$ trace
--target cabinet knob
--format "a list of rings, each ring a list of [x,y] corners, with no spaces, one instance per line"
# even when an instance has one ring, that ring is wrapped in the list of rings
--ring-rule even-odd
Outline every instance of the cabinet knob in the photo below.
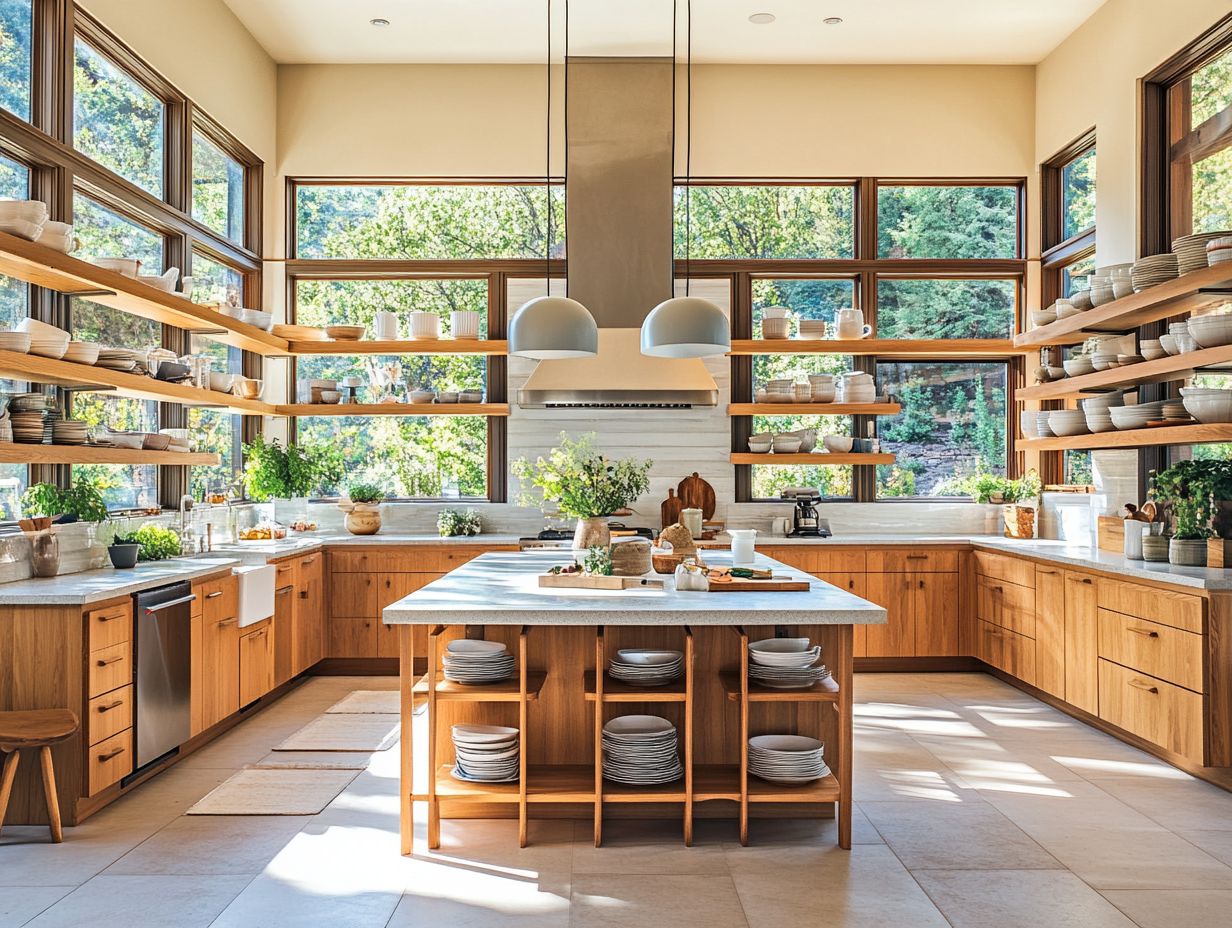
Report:
[[[1126,630],[1130,632],[1150,638],[1159,638],[1159,632],[1144,628],[1131,626],[1127,626]]]

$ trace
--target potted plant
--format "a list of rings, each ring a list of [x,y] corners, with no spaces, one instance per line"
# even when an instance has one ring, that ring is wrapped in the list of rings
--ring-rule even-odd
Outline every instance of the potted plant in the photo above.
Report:
[[[133,568],[137,564],[141,550],[141,543],[136,536],[116,533],[108,546],[108,555],[113,567],[119,569]]]
[[[1232,532],[1232,461],[1218,460],[1188,460],[1179,462],[1151,477],[1151,497],[1165,509],[1165,521],[1172,529],[1168,550],[1170,563],[1187,566],[1207,566],[1209,561],[1208,552],[1213,545],[1216,549],[1216,560],[1221,567],[1227,563],[1225,541]]]
[[[438,514],[437,523],[438,531],[441,537],[462,536],[476,536],[482,532],[482,520],[478,512],[473,509],[462,510],[446,509]]]
[[[543,501],[555,504],[561,514],[577,520],[573,547],[578,551],[611,544],[607,520],[614,512],[631,504],[649,488],[648,473],[652,461],[632,459],[611,460],[596,449],[594,433],[585,434],[575,440],[562,431],[559,443],[546,458],[540,457],[532,464],[524,458],[512,464],[513,475],[540,492]],[[520,500],[523,505],[541,505],[533,495],[524,490]]]
[[[181,556],[181,541],[178,533],[171,529],[152,523],[147,523],[136,530],[129,538],[130,542],[140,545],[139,561],[155,561]]]
[[[285,513],[286,521],[302,520],[306,515],[306,499],[319,484],[340,480],[341,472],[336,455],[327,450],[300,443],[284,446],[277,438],[267,441],[259,434],[252,442],[243,445],[245,463],[243,482],[247,497],[257,502],[276,501],[296,501],[295,512]]]
[[[345,498],[338,505],[346,513],[345,526],[350,533],[357,535],[373,535],[379,532],[382,522],[380,505],[385,497],[385,492],[375,485],[360,483],[350,487]]]
[[[57,524],[68,524],[79,521],[86,522],[102,522],[108,520],[108,511],[99,489],[93,482],[79,481],[64,489],[49,483],[34,484],[26,490],[22,497],[23,510],[27,516],[50,516]]]
[[[1033,505],[1024,505],[1029,501],[1034,502],[1038,500],[1042,490],[1041,482],[1036,471],[1031,471],[1019,479],[1005,480],[1002,495],[1005,532],[1006,537],[1023,538],[1034,538],[1037,507]]]

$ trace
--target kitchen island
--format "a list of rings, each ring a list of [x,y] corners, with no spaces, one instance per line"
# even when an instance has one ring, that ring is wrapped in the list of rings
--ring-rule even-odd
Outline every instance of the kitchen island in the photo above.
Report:
[[[570,559],[566,551],[485,554],[385,608],[383,622],[398,626],[402,724],[400,800],[403,853],[411,853],[414,801],[428,803],[428,846],[439,847],[441,818],[517,814],[520,844],[525,845],[530,808],[543,815],[593,812],[595,844],[601,845],[604,814],[618,809],[634,816],[680,816],[684,843],[691,843],[694,814],[735,817],[741,842],[748,842],[750,807],[793,814],[836,815],[840,847],[851,847],[852,626],[885,623],[885,609],[760,554],[756,566],[809,582],[807,590],[783,592],[677,592],[670,577],[662,587],[615,590],[540,588],[538,577]],[[683,778],[663,786],[628,786],[603,779],[602,726],[614,716],[648,713],[668,719],[679,733]],[[478,722],[516,727],[520,733],[519,778],[513,783],[462,782],[453,777],[451,725]],[[771,689],[748,681],[748,642],[782,635],[812,639],[833,676],[805,689]],[[749,775],[748,738],[760,734],[805,734],[822,740],[830,775],[799,786],[770,783]],[[464,636],[503,642],[517,659],[515,678],[499,684],[467,686],[443,679],[440,655],[447,642]],[[639,687],[609,679],[606,658],[622,648],[671,648],[684,654],[683,678],[667,686]],[[414,783],[415,749],[427,750],[427,783]],[[412,737],[414,714],[426,706],[427,724],[422,746]],[[730,565],[730,554],[717,551],[706,556],[712,566]]]

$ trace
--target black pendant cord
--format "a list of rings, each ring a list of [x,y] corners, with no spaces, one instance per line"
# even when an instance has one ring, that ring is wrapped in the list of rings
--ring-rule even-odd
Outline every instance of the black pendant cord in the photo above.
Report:
[[[691,0],[687,0],[686,11],[687,16],[686,31],[686,186],[686,297],[690,296],[691,278],[691,138],[692,118],[691,114],[692,92],[692,64],[691,43],[692,27]]]
[[[668,299],[675,297],[675,253],[674,249],[675,213],[675,204],[674,193],[676,176],[675,167],[677,132],[676,108],[677,102],[677,81],[676,77],[678,33],[678,21],[677,0],[673,0],[672,7],[673,20],[672,27],[671,82],[671,157],[672,205],[672,242],[669,251],[669,288]]]
[[[568,139],[569,135],[569,53],[570,37],[569,0],[565,0],[564,67],[563,71],[564,81],[564,104],[563,137],[565,148],[565,164],[563,173],[564,181],[563,207],[565,215],[566,229],[565,281],[565,298],[569,296],[568,252],[567,241],[568,162],[569,148]]]
[[[545,179],[546,220],[545,241],[545,295],[550,296],[550,273],[553,208],[551,193],[551,143],[552,97],[551,53],[552,47],[552,9],[551,0],[547,0],[546,5],[546,110]]]

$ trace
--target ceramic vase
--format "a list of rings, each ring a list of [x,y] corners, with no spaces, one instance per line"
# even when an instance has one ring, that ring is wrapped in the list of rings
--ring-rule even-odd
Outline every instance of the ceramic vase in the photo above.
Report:
[[[573,546],[575,551],[583,552],[592,547],[606,547],[610,545],[611,538],[607,517],[593,517],[591,518],[579,518],[576,525]]]
[[[32,546],[31,563],[33,574],[37,577],[55,577],[59,570],[60,562],[59,541],[55,534],[49,531],[36,533],[31,539]]]
[[[1207,540],[1203,538],[1191,539],[1184,539],[1173,537],[1170,542],[1168,550],[1168,560],[1172,565],[1183,566],[1205,567],[1207,562]]]
[[[379,504],[355,503],[346,511],[345,526],[348,532],[355,535],[375,535],[380,531],[382,523],[380,508]]]

